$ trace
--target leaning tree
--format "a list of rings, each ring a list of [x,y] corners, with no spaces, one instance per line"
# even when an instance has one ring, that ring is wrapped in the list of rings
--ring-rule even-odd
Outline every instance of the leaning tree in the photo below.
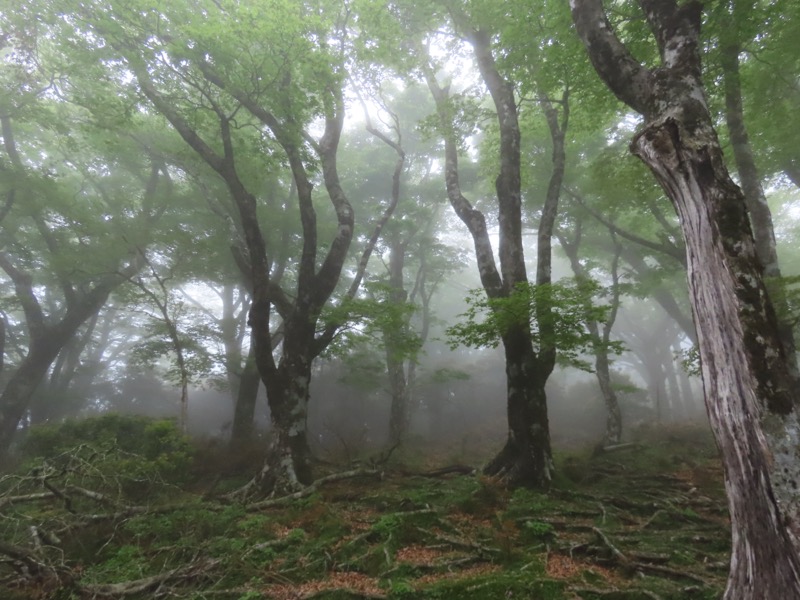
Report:
[[[685,239],[689,286],[701,357],[707,408],[723,461],[733,533],[731,568],[725,599],[800,599],[800,506],[797,483],[800,471],[797,453],[800,440],[797,405],[800,395],[791,367],[795,357],[786,354],[773,307],[763,281],[763,269],[756,252],[743,191],[730,179],[709,111],[702,75],[700,35],[703,5],[695,0],[680,5],[674,0],[642,0],[638,1],[658,46],[660,63],[650,68],[638,61],[616,33],[606,14],[602,0],[570,0],[573,19],[596,71],[613,93],[645,119],[630,148],[649,167],[673,203],[679,217]]]

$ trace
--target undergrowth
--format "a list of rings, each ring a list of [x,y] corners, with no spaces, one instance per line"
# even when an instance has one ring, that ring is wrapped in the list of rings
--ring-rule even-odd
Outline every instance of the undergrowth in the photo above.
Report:
[[[653,428],[638,433],[635,444],[608,454],[576,453],[558,456],[558,478],[549,494],[525,489],[509,490],[500,481],[479,475],[414,473],[399,465],[324,485],[305,497],[257,509],[208,497],[210,489],[225,490],[241,479],[241,472],[211,471],[207,460],[168,422],[105,417],[41,430],[29,436],[20,468],[0,478],[0,550],[8,558],[0,564],[0,597],[13,599],[156,598],[253,600],[257,598],[483,599],[512,598],[609,600],[716,598],[720,595],[727,571],[729,531],[720,469],[709,433],[691,427]]]

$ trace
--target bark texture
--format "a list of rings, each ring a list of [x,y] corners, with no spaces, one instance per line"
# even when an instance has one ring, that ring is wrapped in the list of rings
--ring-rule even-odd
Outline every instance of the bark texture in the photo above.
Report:
[[[698,335],[708,415],[723,458],[733,533],[731,568],[725,598],[729,600],[783,600],[800,598],[800,513],[798,444],[800,440],[797,415],[798,389],[779,335],[777,320],[763,281],[763,269],[756,252],[743,193],[729,177],[707,105],[701,75],[699,40],[702,6],[694,1],[680,6],[672,0],[639,0],[660,48],[661,65],[651,70],[637,63],[613,32],[600,0],[570,0],[574,21],[598,74],[618,97],[645,116],[645,123],[632,142],[632,150],[648,165],[674,204],[685,236],[690,293]]]
[[[741,49],[736,26],[739,2],[735,2],[732,19],[721,42],[721,63],[723,75],[725,102],[725,115],[735,162],[753,230],[756,254],[763,268],[767,286],[779,292],[774,295],[778,315],[789,315],[789,309],[782,289],[783,285],[776,244],[773,221],[751,146],[745,122],[741,88],[739,56]],[[796,354],[796,346],[791,323],[782,322],[780,330],[781,340],[788,357],[793,358]]]
[[[471,43],[481,76],[490,93],[496,113],[500,137],[499,152],[499,172],[495,181],[499,230],[499,270],[495,259],[484,216],[462,193],[459,180],[458,147],[454,132],[448,89],[440,87],[431,68],[424,69],[425,77],[435,101],[445,139],[445,180],[448,197],[451,205],[472,235],[481,282],[487,296],[492,299],[507,298],[521,286],[528,286],[522,238],[521,167],[520,132],[514,86],[500,74],[493,55],[490,32],[471,24],[466,16],[453,8],[451,15],[457,27]],[[545,386],[555,362],[555,348],[545,343],[538,350],[534,347],[528,317],[508,327],[501,335],[505,358],[507,386],[507,412],[509,429],[506,444],[484,469],[486,474],[503,478],[511,484],[546,489],[550,485],[553,469]],[[554,167],[540,226],[536,284],[550,284],[551,237],[564,170],[564,132],[567,114],[560,123],[557,112],[546,100],[545,111],[554,141]],[[548,309],[542,307],[536,316],[541,327],[548,328]],[[542,339],[547,339],[547,332],[543,331]]]

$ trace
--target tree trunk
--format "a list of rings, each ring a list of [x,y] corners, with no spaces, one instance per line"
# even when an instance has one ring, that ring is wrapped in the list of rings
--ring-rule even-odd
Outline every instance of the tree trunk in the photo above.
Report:
[[[751,147],[744,119],[739,64],[740,45],[738,39],[731,39],[721,49],[721,58],[725,95],[725,116],[739,178],[749,214],[754,236],[756,254],[763,268],[768,288],[775,288],[777,293],[773,295],[779,317],[789,315],[789,310],[784,295],[772,217],[762,185]],[[782,322],[780,330],[781,339],[788,357],[793,358],[796,352],[793,328],[790,323]],[[735,22],[729,29],[734,37],[738,37],[735,31]]]
[[[61,320],[52,325],[44,325],[43,320],[35,325],[29,324],[30,339],[28,353],[8,380],[0,396],[0,456],[8,451],[18,426],[29,407],[32,396],[60,352],[75,334],[82,324],[101,309],[112,290],[124,281],[124,277],[110,276],[86,294],[68,310]],[[140,264],[135,262],[124,270],[131,272],[140,269]]]
[[[608,355],[607,351],[599,351],[595,350],[595,371],[596,375],[606,407],[607,418],[606,419],[606,428],[603,441],[603,445],[607,445],[620,444],[622,437],[622,416],[617,397],[612,385],[610,373]]]
[[[663,363],[669,392],[669,397],[672,408],[672,420],[684,420],[689,417],[687,407],[680,390],[675,365],[675,358],[671,353],[671,346],[666,346],[663,351],[664,361]]]
[[[254,347],[252,343],[247,359],[239,375],[230,443],[232,447],[241,447],[245,445],[252,439],[254,432],[254,424],[256,404],[261,381],[260,375],[256,364]]]
[[[691,382],[685,368],[684,369],[682,364],[679,368],[676,368],[679,384],[681,391],[681,395],[684,401],[684,404],[691,418],[697,417],[698,411],[698,404],[693,391]],[[675,356],[680,356],[683,349],[676,343],[673,347],[672,351]]]
[[[58,349],[31,350],[7,382],[0,397],[0,454],[6,452],[10,447],[18,426],[28,409],[30,400],[35,391],[46,375],[48,370],[58,353]]]
[[[618,399],[612,385],[608,347],[611,331],[617,316],[620,303],[619,276],[618,269],[622,249],[613,233],[615,252],[611,265],[612,287],[610,313],[601,333],[599,324],[589,316],[586,320],[586,326],[593,338],[593,348],[595,359],[595,373],[606,408],[606,428],[602,445],[620,444],[622,436],[622,417]],[[560,244],[570,262],[575,278],[579,282],[588,280],[588,276],[579,259],[579,249],[582,233],[582,224],[579,220],[576,225],[574,241],[570,242],[562,233],[558,236]],[[592,306],[589,300],[585,305],[586,314],[589,315]]]
[[[732,600],[800,598],[800,562],[797,541],[800,526],[796,480],[800,480],[800,466],[795,455],[800,436],[794,404],[797,398],[796,385],[790,380],[773,310],[769,304],[749,228],[743,194],[728,177],[709,118],[704,119],[704,131],[697,128],[697,114],[676,111],[647,125],[634,141],[634,149],[655,174],[672,199],[685,229],[691,298],[699,336],[703,379],[710,421],[723,457],[733,533],[731,572],[725,597]]]
[[[405,362],[406,350],[402,347],[404,330],[388,329],[383,332],[385,344],[386,362],[390,388],[391,398],[389,431],[391,445],[400,444],[405,435],[408,425],[408,398]],[[395,232],[390,241],[389,274],[389,302],[399,309],[406,302],[408,294],[404,288],[405,244],[400,241],[399,234]],[[407,324],[404,318],[401,322],[395,322],[394,325],[403,329],[407,328]]]
[[[639,0],[660,48],[661,67],[650,71],[637,62],[615,35],[600,0],[570,0],[574,21],[597,72],[618,97],[645,116],[645,123],[632,141],[632,151],[647,164],[673,203],[680,220],[686,244],[690,296],[697,328],[707,409],[724,465],[732,530],[731,568],[725,600],[783,600],[800,598],[800,488],[800,461],[796,458],[800,435],[797,411],[800,394],[780,337],[777,319],[763,281],[763,269],[756,252],[743,193],[729,177],[706,101],[699,50],[702,6],[698,1],[679,5],[671,0]]]
[[[304,486],[313,482],[310,458],[311,456],[307,440],[307,410],[309,398],[309,386],[311,375],[311,362],[300,358],[291,360],[283,360],[276,373],[264,380],[267,390],[267,394],[273,428],[272,437],[264,466],[253,482],[256,491],[263,493],[274,493],[279,495],[296,492]]]
[[[507,411],[509,430],[507,441],[501,451],[489,462],[483,472],[488,475],[500,477],[514,485],[546,490],[550,485],[554,468],[552,459],[545,387],[547,376],[539,372],[530,339],[523,335],[513,334],[504,337],[507,386]]]

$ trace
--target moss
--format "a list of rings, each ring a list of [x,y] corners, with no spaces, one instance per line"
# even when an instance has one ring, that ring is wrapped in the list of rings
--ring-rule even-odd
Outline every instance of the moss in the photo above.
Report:
[[[415,598],[424,599],[447,600],[495,600],[499,598],[535,598],[539,600],[560,600],[565,598],[564,589],[566,584],[557,581],[542,579],[531,573],[518,573],[504,572],[502,573],[491,573],[480,576],[458,580],[446,580],[418,591]]]

